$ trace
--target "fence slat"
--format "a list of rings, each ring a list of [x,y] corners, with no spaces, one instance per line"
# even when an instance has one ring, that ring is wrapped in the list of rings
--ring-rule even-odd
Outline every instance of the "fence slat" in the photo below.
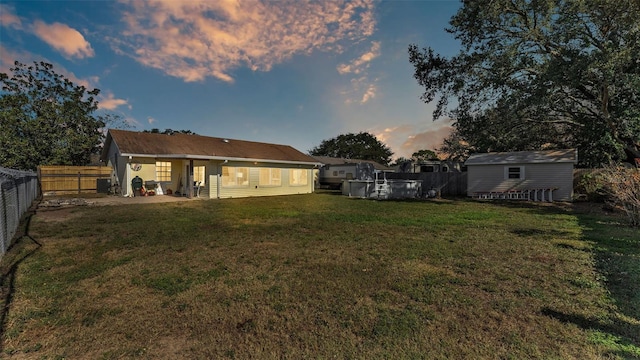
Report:
[[[54,192],[59,193],[96,193],[96,189],[97,179],[110,178],[112,174],[112,168],[105,166],[60,166],[48,165],[46,166],[40,166],[38,169],[42,191],[45,194]]]

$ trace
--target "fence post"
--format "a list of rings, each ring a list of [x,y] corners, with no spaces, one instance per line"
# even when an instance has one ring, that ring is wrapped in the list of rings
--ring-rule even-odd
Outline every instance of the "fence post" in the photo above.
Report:
[[[82,193],[81,192],[81,174],[82,173],[78,172],[78,194]]]

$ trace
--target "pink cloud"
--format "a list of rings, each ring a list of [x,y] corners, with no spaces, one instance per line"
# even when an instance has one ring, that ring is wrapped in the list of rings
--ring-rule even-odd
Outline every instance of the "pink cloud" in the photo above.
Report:
[[[47,24],[39,20],[38,20],[33,23],[33,31],[35,35],[55,49],[59,51],[66,57],[75,57],[77,58],[94,57],[94,51],[89,43],[80,32],[64,24],[59,23]]]
[[[357,78],[352,78],[349,83],[350,87],[351,88],[342,90],[340,94],[344,99],[344,103],[348,105],[353,104],[358,104],[362,105],[368,102],[377,96],[378,92],[378,84],[377,86],[378,79],[374,79],[370,80],[366,75],[366,74]]]
[[[380,56],[380,42],[373,41],[371,48],[366,52],[359,57],[353,60],[348,64],[341,64],[337,66],[337,71],[341,74],[346,74],[351,73],[358,74],[365,70],[371,61],[379,56]]]
[[[343,0],[310,2],[306,1],[254,1],[242,2],[233,0],[217,1],[187,1],[161,0],[145,2],[130,0],[123,19],[127,27],[120,39],[112,39],[114,48],[121,53],[131,56],[144,65],[159,69],[170,75],[189,81],[199,81],[211,76],[226,82],[233,82],[232,70],[244,66],[256,71],[266,71],[298,54],[308,54],[314,51],[343,51],[345,42],[360,41],[371,35],[375,27],[375,19],[373,15],[373,0],[347,1]]]
[[[370,48],[360,56],[352,60],[346,64],[339,64],[336,68],[339,74],[343,75],[352,74],[357,75],[360,77],[351,79],[351,90],[343,92],[345,94],[353,94],[353,96],[349,95],[345,100],[346,104],[356,103],[365,104],[376,96],[378,88],[377,89],[376,81],[370,81],[368,78],[367,70],[371,61],[380,56],[380,50],[381,42],[373,41]]]
[[[423,149],[435,151],[443,145],[443,140],[450,135],[454,128],[450,126],[437,127],[439,128],[432,129],[409,136],[407,140],[401,145],[401,152],[408,155],[408,157],[415,152]]]
[[[100,97],[99,102],[99,108],[102,109],[110,110],[114,110],[119,107],[128,104],[128,101],[123,99],[118,99],[114,97],[113,93],[109,92],[106,93],[106,94]]]
[[[0,43],[0,72],[2,73],[11,74],[10,68],[14,67],[14,62],[23,58],[28,57],[28,54],[23,53],[19,53],[10,49],[6,48]]]
[[[361,104],[367,103],[367,102],[375,97],[377,93],[377,86],[374,84],[369,84],[361,100]]]
[[[13,13],[13,9],[7,5],[0,4],[0,26],[4,27],[8,27],[20,29],[22,26],[21,19]]]
[[[440,121],[429,124],[427,128],[418,129],[415,125],[407,124],[381,130],[373,131],[377,138],[391,148],[396,158],[401,157],[410,158],[411,154],[419,150],[425,149],[434,151],[438,148],[442,146],[443,140],[448,137],[453,129],[451,121]]]

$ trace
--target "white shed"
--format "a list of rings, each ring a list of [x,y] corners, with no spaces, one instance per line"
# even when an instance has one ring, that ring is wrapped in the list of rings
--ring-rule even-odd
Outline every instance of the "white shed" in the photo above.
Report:
[[[577,161],[577,151],[572,149],[564,150],[505,152],[472,154],[465,163],[468,173],[467,195],[475,198],[504,199],[524,199],[540,201],[571,201],[573,194],[573,169]]]

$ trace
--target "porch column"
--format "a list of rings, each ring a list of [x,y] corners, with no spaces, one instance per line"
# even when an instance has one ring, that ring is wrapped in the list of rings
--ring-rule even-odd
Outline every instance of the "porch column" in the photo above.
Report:
[[[187,198],[191,198],[193,197],[194,183],[194,171],[193,166],[194,162],[193,160],[189,160],[189,171],[187,175],[187,190],[186,195],[187,193]]]

